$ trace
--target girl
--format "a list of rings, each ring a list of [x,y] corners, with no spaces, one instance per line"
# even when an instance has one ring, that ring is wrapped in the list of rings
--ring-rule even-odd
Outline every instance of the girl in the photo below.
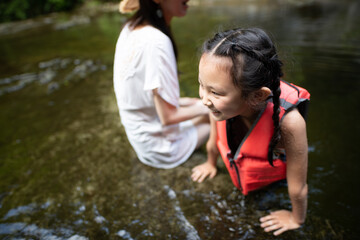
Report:
[[[160,168],[173,168],[186,161],[195,149],[205,142],[209,134],[208,109],[202,105],[200,99],[190,98],[179,98],[179,85],[177,73],[177,54],[176,45],[171,32],[170,25],[172,18],[186,16],[188,0],[123,0],[120,5],[121,13],[136,11],[123,28],[117,43],[114,64],[114,87],[121,120],[130,143],[134,149],[140,161],[149,166]]]
[[[194,181],[202,182],[208,175],[212,179],[216,174],[216,162],[219,152],[229,172],[234,185],[240,189],[245,196],[249,192],[267,185],[275,181],[286,178],[288,185],[288,190],[292,205],[292,211],[284,210],[276,211],[260,219],[262,227],[267,231],[275,231],[273,235],[278,235],[288,230],[299,228],[304,221],[306,216],[308,187],[306,182],[307,170],[307,142],[305,116],[310,94],[304,89],[285,82],[280,79],[282,75],[282,63],[278,58],[274,44],[265,32],[259,29],[235,29],[217,34],[204,44],[199,66],[199,93],[204,105],[211,110],[211,133],[207,143],[208,161],[193,169],[192,177]]]

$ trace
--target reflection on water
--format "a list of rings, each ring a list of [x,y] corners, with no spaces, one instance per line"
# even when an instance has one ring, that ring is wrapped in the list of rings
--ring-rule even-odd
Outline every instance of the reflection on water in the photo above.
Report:
[[[99,16],[73,15],[50,16],[17,24],[13,23],[0,26],[0,110],[0,238],[9,239],[240,239],[272,239],[271,235],[261,229],[258,219],[272,210],[291,207],[285,182],[280,182],[245,197],[234,188],[224,165],[220,161],[218,176],[201,184],[193,183],[190,178],[191,168],[206,159],[205,150],[197,151],[188,162],[175,169],[167,170],[154,169],[140,164],[128,142],[120,123],[112,85],[112,65],[115,43],[124,18],[114,11]],[[309,149],[309,206],[306,224],[298,230],[286,233],[275,239],[354,239],[359,234],[356,218],[360,214],[359,199],[352,188],[359,183],[358,176],[360,165],[357,160],[360,153],[357,147],[359,92],[360,57],[359,2],[350,0],[344,1],[309,0],[295,1],[193,1],[188,16],[175,21],[173,27],[180,51],[181,95],[197,96],[197,49],[203,40],[219,29],[236,26],[255,26],[264,28],[275,37],[281,57],[285,63],[286,80],[304,86],[312,95],[308,125]]]

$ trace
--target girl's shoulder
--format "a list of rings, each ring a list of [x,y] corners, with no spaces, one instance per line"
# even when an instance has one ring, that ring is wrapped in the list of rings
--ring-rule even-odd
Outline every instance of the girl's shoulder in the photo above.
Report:
[[[286,135],[284,136],[291,135],[295,137],[299,134],[302,134],[305,130],[306,132],[306,124],[305,120],[297,108],[294,108],[294,109],[285,114],[281,121],[281,122],[280,126],[282,135]]]

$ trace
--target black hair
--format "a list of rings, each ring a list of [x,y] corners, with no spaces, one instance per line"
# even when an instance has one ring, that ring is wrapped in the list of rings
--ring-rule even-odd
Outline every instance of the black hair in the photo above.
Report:
[[[204,43],[202,53],[209,53],[221,57],[228,57],[232,59],[231,75],[234,85],[240,89],[244,99],[248,98],[250,93],[263,87],[267,87],[272,91],[273,113],[274,132],[269,145],[268,152],[268,161],[273,167],[273,151],[280,138],[280,124],[279,119],[280,107],[279,109],[280,102],[279,98],[281,93],[280,86],[280,79],[283,75],[281,68],[283,64],[278,58],[275,46],[269,36],[262,30],[258,28],[254,28],[244,29],[238,28],[215,34],[213,38]]]
[[[177,60],[178,54],[177,47],[171,31],[171,27],[166,24],[163,14],[160,14],[163,16],[158,16],[157,11],[161,10],[160,5],[154,2],[155,1],[147,0],[139,0],[140,7],[137,11],[128,21],[130,22],[130,26],[134,27],[147,23],[158,29],[170,38],[176,58]]]

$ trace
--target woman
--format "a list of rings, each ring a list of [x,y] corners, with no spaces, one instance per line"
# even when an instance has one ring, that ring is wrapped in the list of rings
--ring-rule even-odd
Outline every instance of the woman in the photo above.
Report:
[[[121,120],[130,143],[134,149],[140,161],[149,166],[160,168],[173,168],[185,162],[196,148],[203,144],[207,138],[209,133],[208,112],[207,107],[203,106],[199,98],[179,98],[179,85],[177,73],[177,48],[170,29],[170,24],[173,17],[181,17],[186,15],[188,0],[125,0],[120,3],[120,12],[124,13],[133,11],[137,11],[126,23],[120,34],[116,47],[114,66],[114,87]]]

